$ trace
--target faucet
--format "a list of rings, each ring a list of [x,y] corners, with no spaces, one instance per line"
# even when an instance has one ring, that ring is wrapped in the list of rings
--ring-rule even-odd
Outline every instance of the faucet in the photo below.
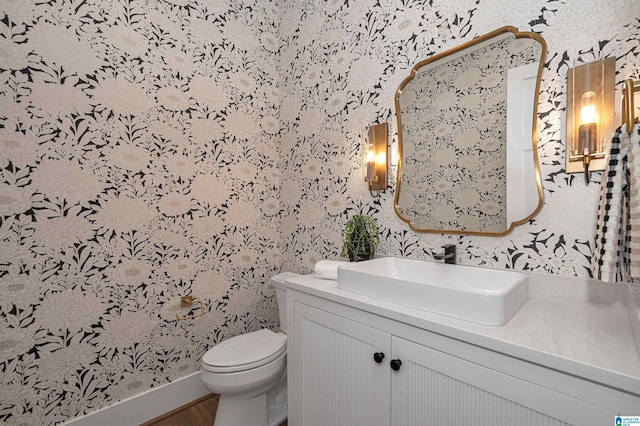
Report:
[[[451,264],[456,264],[456,244],[446,244],[442,246],[445,252],[433,254],[433,258],[437,260],[443,260],[444,258],[444,263]]]

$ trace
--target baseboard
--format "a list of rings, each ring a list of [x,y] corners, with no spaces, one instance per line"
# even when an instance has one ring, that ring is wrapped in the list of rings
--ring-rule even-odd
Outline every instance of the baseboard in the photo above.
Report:
[[[210,392],[204,386],[200,378],[199,372],[189,375],[143,393],[119,402],[84,416],[73,419],[62,424],[64,426],[111,426],[115,425],[128,426],[135,426],[160,416],[165,413],[171,411],[203,396]]]

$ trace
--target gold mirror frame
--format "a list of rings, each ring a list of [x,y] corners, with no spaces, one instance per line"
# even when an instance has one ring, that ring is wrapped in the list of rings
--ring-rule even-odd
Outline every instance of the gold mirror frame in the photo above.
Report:
[[[542,208],[544,202],[537,147],[537,134],[538,108],[540,85],[547,49],[545,40],[539,34],[528,32],[521,32],[512,26],[505,26],[446,51],[419,62],[413,67],[408,77],[403,80],[395,94],[395,102],[398,137],[398,165],[396,186],[394,198],[394,208],[396,213],[403,221],[407,222],[412,230],[424,233],[455,234],[492,236],[503,236],[509,234],[517,226],[527,222],[537,215]],[[511,223],[504,232],[492,232],[438,229],[424,229],[417,227],[411,219],[401,213],[399,203],[400,192],[402,181],[403,146],[400,98],[403,90],[409,82],[413,80],[418,70],[422,67],[463,51],[474,46],[506,33],[511,33],[517,38],[529,38],[538,42],[541,47],[540,57],[533,100],[532,134],[531,141],[533,152],[534,170],[538,196],[538,205],[532,213],[520,220]]]

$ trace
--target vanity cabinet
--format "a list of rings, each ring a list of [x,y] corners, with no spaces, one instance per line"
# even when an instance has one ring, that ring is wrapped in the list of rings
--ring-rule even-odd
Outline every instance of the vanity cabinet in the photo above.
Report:
[[[293,360],[296,370],[294,377],[299,383],[290,394],[302,408],[300,418],[288,420],[291,425],[319,426],[324,425],[364,426],[369,425],[380,426],[389,425],[390,413],[389,391],[391,380],[388,358],[391,351],[391,335],[373,328],[300,303],[295,303],[295,352],[300,355]],[[385,354],[380,363],[375,362],[373,354]]]
[[[579,425],[596,424],[608,424],[614,416],[607,413],[595,422],[581,410],[586,410],[598,414],[596,410],[577,400],[491,369],[461,359],[413,342],[392,336],[392,356],[402,361],[402,369],[392,375],[391,396],[392,402],[391,425],[436,425],[440,424],[497,425],[547,425],[551,426],[571,424]]]
[[[498,370],[500,363],[499,354],[366,312],[294,291],[289,297],[289,338],[293,337],[289,350],[289,425],[296,426],[414,425],[419,426],[454,424],[503,426],[522,425],[594,425],[611,424],[616,413],[612,411],[541,385]]]

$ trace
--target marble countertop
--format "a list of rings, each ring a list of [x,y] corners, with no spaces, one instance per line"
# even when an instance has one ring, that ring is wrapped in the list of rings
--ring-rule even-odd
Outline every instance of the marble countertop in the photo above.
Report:
[[[300,276],[286,281],[290,288],[447,336],[607,385],[640,395],[640,359],[637,348],[636,336],[638,329],[632,318],[626,300],[626,286],[606,284],[587,279],[527,273],[530,278],[530,290],[529,299],[507,324],[501,327],[484,326],[450,317],[403,306],[383,300],[343,290],[337,287],[337,281],[316,279],[313,275]]]

